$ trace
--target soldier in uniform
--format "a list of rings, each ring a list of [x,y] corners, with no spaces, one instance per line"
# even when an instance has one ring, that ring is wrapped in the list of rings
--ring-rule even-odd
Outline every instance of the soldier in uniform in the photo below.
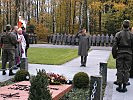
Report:
[[[102,34],[101,37],[101,45],[104,46],[105,38],[104,34]]]
[[[56,44],[59,45],[60,39],[60,35],[61,34],[57,33]]]
[[[92,37],[93,36],[89,35],[89,45],[92,46]]]
[[[96,46],[96,35],[94,34],[92,38],[93,47],[94,46]]]
[[[124,20],[123,25],[123,30],[117,33],[116,33],[113,45],[112,52],[113,56],[116,60],[117,75],[117,79],[118,87],[115,89],[119,92],[126,92],[127,90],[126,86],[129,80],[129,74],[130,68],[132,64],[132,46],[133,38],[131,32],[129,30],[130,23],[129,20]]]
[[[56,34],[53,34],[53,40],[52,38],[53,42],[52,40],[54,46],[56,43]]]
[[[98,34],[96,38],[96,45],[99,46],[100,46],[100,35]]]
[[[22,40],[17,40],[14,34],[12,33],[11,32],[11,27],[12,26],[8,25],[6,27],[6,33],[1,37],[2,49],[2,69],[4,70],[2,74],[5,75],[6,75],[6,71],[3,69],[6,69],[6,64],[8,60],[9,62],[9,76],[14,75],[13,71],[12,73],[12,68],[15,64],[15,52],[16,44]]]
[[[64,37],[62,33],[60,36],[60,42],[62,46],[63,44],[63,39]]]
[[[75,43],[75,35],[72,35],[71,44],[72,45],[76,44]]]
[[[109,38],[110,44],[111,47],[113,44],[114,35],[113,37],[112,33]]]
[[[109,44],[109,37],[107,33],[105,37],[106,41],[106,46],[110,45]]]
[[[84,66],[82,67],[86,67],[86,63],[88,54],[89,47],[90,49],[89,42],[89,38],[86,34],[86,29],[83,29],[79,32],[80,33],[75,36],[79,38],[79,42],[78,55],[82,56],[81,57],[81,67]]]
[[[67,40],[67,44],[70,45],[71,39],[71,35],[69,33]]]

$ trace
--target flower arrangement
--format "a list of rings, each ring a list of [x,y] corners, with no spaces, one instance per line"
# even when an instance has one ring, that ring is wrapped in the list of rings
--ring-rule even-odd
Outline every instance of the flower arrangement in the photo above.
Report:
[[[47,73],[49,79],[50,85],[56,85],[65,84],[67,82],[66,78],[62,75],[57,74],[53,73]]]

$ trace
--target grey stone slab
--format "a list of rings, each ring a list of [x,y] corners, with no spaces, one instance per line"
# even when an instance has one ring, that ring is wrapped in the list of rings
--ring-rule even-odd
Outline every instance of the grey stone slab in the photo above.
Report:
[[[133,82],[133,79],[130,79],[130,81],[131,85],[129,86],[127,86],[128,91],[125,93],[120,93],[116,91],[116,89],[117,85],[113,85],[113,91],[112,100],[133,100],[133,84],[132,86]]]

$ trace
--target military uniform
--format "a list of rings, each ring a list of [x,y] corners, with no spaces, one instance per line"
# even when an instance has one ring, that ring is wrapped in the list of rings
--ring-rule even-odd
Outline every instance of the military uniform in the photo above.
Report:
[[[96,42],[97,46],[100,46],[100,35],[98,34],[96,38]]]
[[[60,42],[60,34],[58,32],[57,35],[56,42],[58,46]]]
[[[101,45],[104,46],[105,38],[104,34],[102,34],[101,37]]]
[[[72,35],[71,44],[74,45],[75,43],[75,35]]]
[[[131,46],[133,39],[130,31],[129,30],[129,29],[124,28],[123,30],[117,33],[116,33],[113,45],[112,52],[114,58],[116,58],[116,62],[117,74],[117,82],[119,86],[119,87],[115,89],[120,92],[122,91],[126,92],[124,91],[128,91],[126,89],[126,84],[129,80],[129,73],[132,62],[132,50]],[[123,85],[123,90],[121,89],[121,85]]]
[[[5,69],[6,68],[6,64],[9,60],[9,68],[13,67],[15,63],[15,52],[16,44],[18,43],[16,38],[14,34],[10,32],[6,32],[1,38],[2,48],[2,69]],[[12,75],[12,69],[9,70],[9,75]],[[5,75],[6,74],[4,70],[3,75]]]
[[[113,41],[114,37],[111,33],[111,36],[109,37],[110,45],[111,47],[113,45]]]
[[[92,37],[93,36],[89,35],[89,45],[92,46]]]
[[[92,38],[93,47],[94,46],[96,46],[96,35],[94,34]]]
[[[105,38],[106,40],[106,46],[108,46],[109,42],[109,37],[107,33]]]
[[[60,38],[60,42],[62,46],[63,44],[63,38],[64,38],[63,34],[61,34]]]
[[[52,40],[54,46],[56,43],[56,39],[57,35],[55,34],[53,34],[53,39]]]

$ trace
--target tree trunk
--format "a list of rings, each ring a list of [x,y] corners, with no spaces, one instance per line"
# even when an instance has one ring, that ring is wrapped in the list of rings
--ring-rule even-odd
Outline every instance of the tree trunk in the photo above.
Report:
[[[73,23],[72,27],[73,25],[72,30],[72,34],[74,34],[74,29],[75,31],[74,27],[75,29],[75,19],[76,15],[75,17],[76,13],[75,15],[76,9],[76,0],[74,3],[74,10],[73,15],[74,13],[73,18]]]

